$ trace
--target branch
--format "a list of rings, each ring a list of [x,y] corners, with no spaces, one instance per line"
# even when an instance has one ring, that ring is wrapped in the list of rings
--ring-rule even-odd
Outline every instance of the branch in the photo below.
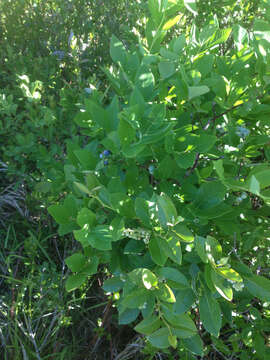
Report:
[[[193,164],[191,168],[189,168],[191,169],[187,171],[184,177],[185,178],[191,175],[195,169],[196,169],[199,164],[199,161],[200,153],[196,153],[196,156]]]
[[[207,130],[212,122],[214,124],[216,120],[217,119],[223,116],[233,110],[243,105],[244,103],[241,104],[239,104],[234,106],[220,114],[216,115],[215,112],[214,115],[211,119],[209,119],[207,123],[203,128],[203,130]],[[214,108],[213,111],[214,112]]]

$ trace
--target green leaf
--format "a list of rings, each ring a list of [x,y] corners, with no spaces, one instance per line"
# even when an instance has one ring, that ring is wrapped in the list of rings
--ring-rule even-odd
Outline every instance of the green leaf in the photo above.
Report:
[[[147,145],[156,143],[163,139],[165,139],[164,138],[168,132],[170,132],[174,125],[171,123],[170,123],[162,126],[154,131],[144,134],[140,143],[140,144]]]
[[[193,136],[192,139],[192,144],[196,147],[196,151],[200,153],[207,153],[215,144],[217,140],[217,137],[213,135],[210,135],[202,133],[200,136]]]
[[[237,282],[241,282],[244,280],[241,277],[236,271],[229,267],[225,266],[223,267],[217,267],[216,270],[220,275],[226,279]]]
[[[199,306],[200,318],[206,330],[212,335],[216,337],[218,337],[221,326],[221,312],[220,307],[218,303],[213,297],[212,293],[209,291],[205,290],[202,297],[200,297],[199,302]]]
[[[106,130],[109,134],[109,132],[115,130],[115,123],[116,122],[112,121],[110,112],[104,109],[100,104],[95,101],[91,99],[86,99],[85,102],[86,107],[86,111],[89,115],[92,121],[93,126],[98,127],[102,131]]]
[[[238,24],[234,24],[233,29],[233,33],[234,41],[237,45],[241,45],[248,41],[248,34],[247,30],[240,25]]]
[[[141,310],[142,315],[145,319],[146,318],[150,316],[154,313],[155,307],[155,303],[156,299],[154,293],[152,292],[148,292],[147,302],[145,303],[143,308]]]
[[[124,66],[127,60],[127,53],[123,44],[115,35],[112,35],[110,43],[110,53],[111,57],[114,62],[120,62]]]
[[[249,191],[254,194],[259,195],[260,195],[260,184],[254,175],[252,175],[249,185]]]
[[[161,244],[161,246],[165,254],[174,262],[179,265],[181,265],[182,261],[182,255],[181,244],[178,237],[174,234],[170,236],[167,236]]]
[[[135,112],[137,115],[141,117],[143,115],[145,108],[145,101],[143,96],[137,86],[135,86],[131,94],[130,98],[129,103],[131,107],[134,106],[136,110]],[[142,74],[141,75],[142,77]]]
[[[215,206],[210,207],[207,209],[199,209],[192,204],[188,205],[187,206],[188,211],[195,217],[201,218],[204,219],[210,219],[219,218],[227,214],[232,212],[232,207],[226,204],[222,203]],[[209,204],[209,202],[205,202],[205,206]],[[203,205],[203,203],[200,204]]]
[[[153,315],[149,317],[148,317],[140,322],[139,325],[138,323],[134,329],[134,330],[142,334],[146,335],[150,335],[158,329],[159,329],[161,325],[161,321],[160,320],[157,316]]]
[[[232,30],[231,28],[226,28],[228,29],[218,29],[213,40],[213,41],[210,42],[210,46],[212,47],[218,44],[220,44],[226,42],[230,35]]]
[[[155,293],[160,300],[163,301],[170,303],[175,303],[176,301],[175,296],[173,292],[170,287],[166,284],[161,283],[158,290],[155,290]]]
[[[177,345],[177,337],[173,335],[169,335],[168,338],[168,340],[171,346],[175,349],[176,349]]]
[[[77,210],[77,205],[76,198],[72,195],[68,195],[65,199],[63,204],[68,211],[69,211],[71,216],[75,219],[75,218],[77,214],[78,208]]]
[[[267,357],[269,357],[269,353],[268,351],[268,356],[266,354],[267,349],[265,345],[265,339],[258,331],[254,337],[254,348],[256,351],[256,356],[258,356],[258,359],[264,360],[268,358]]]
[[[270,186],[270,169],[266,169],[268,170],[259,171],[254,173],[254,175],[250,175],[252,176],[247,181],[249,184],[250,189],[252,186],[251,184],[253,179],[253,182],[254,182],[254,177],[255,177],[260,186],[255,182],[255,186],[254,183],[253,184],[253,189],[254,187],[255,191],[258,191],[259,186],[262,190],[263,189],[269,186]]]
[[[192,288],[184,288],[176,291],[176,301],[173,305],[173,309],[174,313],[179,314],[181,314],[189,310],[190,308],[194,303],[196,299],[194,292],[190,289]]]
[[[129,255],[142,255],[145,251],[145,243],[142,241],[135,240],[131,239],[132,240],[129,240],[124,249],[123,253]]]
[[[119,313],[118,321],[119,325],[125,325],[130,323],[134,321],[135,321],[138,316],[140,312],[140,310],[138,309],[133,309],[123,308]]]
[[[196,236],[195,241],[195,249],[197,253],[200,257],[201,259],[204,263],[208,263],[208,258],[205,246],[206,246],[206,239],[200,236]]]
[[[209,92],[210,90],[207,86],[203,85],[199,86],[196,86],[188,87],[189,100],[194,99],[192,98],[198,97],[205,94]]]
[[[183,35],[181,35],[174,40],[173,49],[174,52],[178,54],[182,51],[186,44],[186,40],[185,35],[181,34]]]
[[[87,278],[87,275],[83,274],[74,274],[69,276],[66,282],[65,287],[68,292],[72,291],[78,288],[84,283]]]
[[[145,149],[146,145],[142,144],[140,143],[142,142],[138,142],[138,143],[133,144],[129,146],[124,147],[122,150],[125,157],[130,158],[134,158],[136,157]]]
[[[182,285],[183,288],[188,288],[189,286],[189,284],[186,277],[179,271],[177,269],[169,267],[163,267],[158,270],[158,274],[160,277],[164,277],[167,280],[171,280],[178,284]]]
[[[124,298],[123,296],[122,305],[125,307],[133,309],[139,308],[143,308],[144,305],[147,301],[147,291],[145,288],[141,289],[131,291]]]
[[[151,14],[151,18],[152,18],[156,27],[157,29],[162,19],[162,12],[161,3],[160,1],[152,0],[148,0],[148,7]]]
[[[162,227],[166,227],[170,224],[174,224],[176,220],[177,216],[177,212],[173,202],[172,201],[166,194],[161,195],[163,196],[159,196],[157,197],[158,211],[158,216],[160,223]]]
[[[163,248],[162,244],[165,240],[159,237],[152,237],[150,240],[149,244],[149,248],[150,254],[152,259],[157,265],[162,266],[166,263],[168,256],[163,252]]]
[[[154,288],[157,287],[158,283],[158,280],[155,274],[149,270],[147,269],[143,269],[142,275],[142,279],[144,286],[148,289]]]
[[[90,210],[87,208],[82,208],[79,212],[77,216],[77,221],[78,225],[82,227],[86,224],[87,224],[91,227],[95,224],[96,218],[95,214]]]
[[[122,217],[118,216],[112,220],[110,227],[111,227],[112,235],[112,241],[116,241],[120,240],[123,236],[123,232],[125,228],[124,220]]]
[[[175,155],[175,159],[178,166],[183,169],[187,169],[191,167],[194,163],[195,162],[196,154],[193,150],[192,152],[185,152]]]
[[[146,227],[149,227],[151,224],[151,219],[149,213],[149,208],[148,203],[145,199],[138,197],[137,197],[135,201],[135,211],[136,215],[142,222]]]
[[[111,250],[112,246],[111,245],[112,238],[112,234],[109,226],[105,225],[98,225],[90,234],[89,241],[90,245],[95,248],[101,250]]]
[[[89,150],[85,149],[80,149],[82,150],[75,150],[74,153],[85,170],[94,170],[96,167],[98,160]]]
[[[166,305],[162,305],[162,310],[164,314],[165,319],[173,326],[173,333],[178,336],[176,337],[184,338],[188,338],[193,336],[197,334],[197,330],[195,325],[191,318],[186,314],[177,314],[173,313],[171,307]]]
[[[167,61],[163,61],[158,64],[158,67],[161,77],[164,79],[171,77],[175,72],[175,67],[174,63]]]
[[[181,15],[178,15],[173,18],[169,20],[163,25],[162,29],[164,30],[168,30],[176,24],[178,23],[181,18]]]
[[[83,229],[79,230],[75,230],[74,233],[75,238],[80,242],[81,242],[84,247],[91,245],[94,248],[105,251],[106,250],[111,250],[112,248],[111,244],[112,238],[112,233],[109,226],[107,225],[99,225],[91,231],[90,230],[88,225],[85,225]]]
[[[179,223],[180,224],[175,225],[173,228],[172,232],[176,233],[184,242],[190,243],[194,241],[194,236],[192,232],[184,225]]]
[[[213,283],[211,275],[212,275],[212,269],[213,263],[212,266],[209,264],[207,265],[205,265],[204,270],[204,278],[206,283],[208,287],[212,293],[215,293],[216,289]]]
[[[63,236],[74,231],[74,230],[78,229],[78,226],[75,221],[73,221],[66,224],[60,225],[59,224],[58,232],[59,236]]]
[[[65,259],[65,261],[67,265],[72,272],[77,272],[81,271],[84,266],[85,265],[87,260],[85,256],[81,253],[76,253]]]
[[[213,264],[219,260],[221,258],[222,254],[222,248],[220,244],[215,238],[211,236],[207,236],[205,244],[206,253],[209,261]]]
[[[48,209],[48,211],[58,224],[66,224],[70,222],[70,214],[71,216],[69,209],[67,208],[63,205],[51,205]]]
[[[233,293],[232,289],[226,281],[226,280],[216,273],[214,269],[212,267],[211,270],[211,279],[213,284],[215,288],[222,297],[229,301],[232,301],[233,297]]]
[[[102,288],[107,292],[116,292],[122,289],[124,285],[124,283],[120,278],[119,276],[114,276],[116,277],[113,277],[104,281]]]
[[[148,337],[149,342],[155,347],[157,348],[164,349],[168,348],[170,345],[168,338],[170,335],[169,331],[167,327],[163,327],[152,334]]]
[[[214,36],[218,28],[216,25],[212,24],[207,24],[207,25],[203,27],[199,35],[199,41],[201,46],[206,45],[212,40],[214,39]]]
[[[254,33],[256,37],[256,39],[264,39],[268,42],[270,43],[270,23],[260,19],[256,19],[254,23]]]
[[[253,274],[251,268],[242,262],[243,261],[237,260],[232,262],[233,268],[244,277],[248,277],[253,276]]]
[[[224,174],[223,161],[220,159],[216,161],[214,161],[214,168],[216,171],[218,175],[221,180],[224,180]]]
[[[198,334],[189,338],[185,339],[182,340],[185,347],[187,349],[194,354],[199,356],[203,357],[203,352],[204,354],[203,347],[203,343],[199,335]]]
[[[194,206],[195,206],[201,210],[207,209],[216,206],[220,204],[224,201],[226,193],[226,188],[222,183],[221,181],[210,181],[202,184],[200,187],[195,200],[194,202]]]
[[[270,280],[262,276],[254,275],[252,276],[244,279],[244,283],[250,293],[254,296],[258,298],[263,301],[270,301]]]
[[[81,274],[84,274],[88,276],[92,275],[97,273],[97,269],[99,264],[99,258],[96,256],[92,256],[91,259],[90,264],[89,262],[87,263],[86,264],[81,271]]]
[[[135,83],[136,86],[138,87],[144,98],[144,99],[149,101],[152,100],[153,96],[154,89],[155,83],[155,79],[153,74],[150,70],[148,65],[141,65],[136,74]],[[141,106],[143,111],[145,106],[142,107],[141,102],[140,101],[138,104],[141,109]],[[142,61],[146,61],[147,57],[145,55]],[[154,55],[153,57],[152,55],[152,59],[155,59]],[[148,56],[151,57],[151,55]]]
[[[89,189],[83,184],[78,182],[74,182],[74,184],[78,190],[79,189],[82,193],[89,195],[91,195],[91,193]]]
[[[205,76],[209,74],[212,70],[214,62],[214,58],[215,59],[213,54],[204,54],[198,58],[195,62],[194,64],[197,71],[198,70],[201,74],[203,76]]]
[[[128,218],[132,218],[135,217],[134,205],[132,200],[131,200],[129,196],[123,193],[114,193],[110,194],[110,200],[113,207],[120,215],[125,216]]]
[[[126,146],[130,144],[134,141],[136,133],[136,131],[128,122],[121,118],[120,119],[118,127],[118,135],[120,140],[121,146]]]

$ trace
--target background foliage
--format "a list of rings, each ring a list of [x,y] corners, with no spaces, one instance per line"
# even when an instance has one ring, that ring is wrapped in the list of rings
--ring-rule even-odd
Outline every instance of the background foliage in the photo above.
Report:
[[[2,351],[5,359],[45,359],[49,358],[92,359],[175,359],[179,358],[267,359],[269,355],[269,304],[270,300],[269,269],[269,72],[269,1],[212,1],[114,1],[4,1],[0,3],[1,52],[0,131],[1,136],[0,155],[1,276],[0,333]]]

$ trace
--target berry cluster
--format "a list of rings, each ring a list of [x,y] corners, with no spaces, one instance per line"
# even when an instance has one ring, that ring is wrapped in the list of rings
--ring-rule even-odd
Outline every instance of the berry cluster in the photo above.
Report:
[[[244,191],[241,195],[236,198],[236,204],[239,205],[240,203],[241,202],[247,198],[247,193],[245,192]]]
[[[241,138],[245,138],[249,135],[250,131],[250,130],[246,128],[241,126],[237,126],[236,131],[236,135],[237,135]]]
[[[104,164],[106,167],[109,163],[108,159],[105,159],[111,155],[111,151],[109,150],[105,150],[99,155],[100,159],[103,159],[104,157]]]

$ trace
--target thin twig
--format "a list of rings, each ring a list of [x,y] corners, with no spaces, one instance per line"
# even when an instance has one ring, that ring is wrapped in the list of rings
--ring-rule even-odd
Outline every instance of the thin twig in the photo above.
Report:
[[[112,299],[110,299],[105,309],[104,314],[102,321],[101,327],[104,328],[107,320],[109,316],[112,305]],[[97,332],[93,339],[90,345],[93,346],[92,353],[96,347],[97,343],[99,339],[99,335]]]
[[[245,103],[241,103],[241,104],[236,105],[232,107],[229,109],[228,109],[222,113],[217,115],[214,111],[214,116],[208,120],[207,124],[203,127],[203,131],[204,130],[206,131],[209,127],[212,122],[213,126],[214,126],[216,119],[217,119],[225,115],[231,111],[243,105]]]
[[[184,178],[186,178],[190,176],[197,167],[199,164],[200,153],[196,153],[196,156],[193,164],[191,168],[190,167],[190,171],[189,169],[184,176]]]

